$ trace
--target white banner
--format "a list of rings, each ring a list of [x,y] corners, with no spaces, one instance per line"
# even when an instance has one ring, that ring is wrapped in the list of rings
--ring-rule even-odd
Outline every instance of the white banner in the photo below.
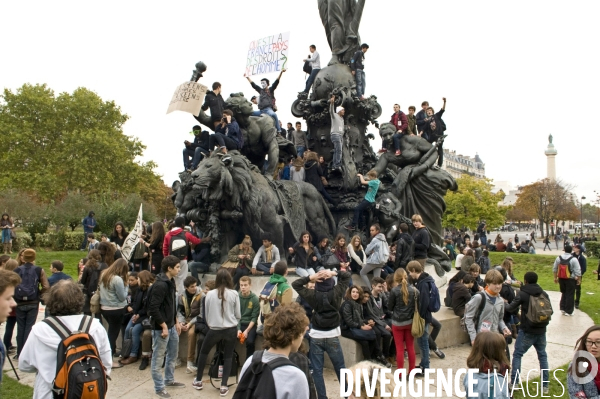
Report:
[[[174,93],[168,108],[167,113],[168,114],[174,111],[178,110],[190,113],[193,115],[198,115],[204,100],[208,87],[196,82],[188,81],[178,86]]]
[[[124,259],[130,260],[133,250],[138,243],[143,231],[143,221],[142,204],[140,204],[140,208],[134,229],[130,232],[125,241],[120,251]]]
[[[261,75],[279,72],[286,67],[289,44],[289,40],[290,32],[284,32],[251,41],[249,45],[247,56],[247,61],[245,71],[245,76]]]

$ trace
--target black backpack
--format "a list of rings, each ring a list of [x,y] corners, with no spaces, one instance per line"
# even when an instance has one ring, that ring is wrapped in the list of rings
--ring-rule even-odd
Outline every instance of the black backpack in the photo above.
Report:
[[[14,294],[14,299],[18,301],[35,301],[39,299],[39,284],[41,277],[41,268],[31,264],[26,264],[18,267],[15,271],[21,278],[21,283],[16,288]]]
[[[213,380],[218,380],[222,379],[222,375],[224,363],[224,348],[222,340],[217,345],[213,358],[209,367],[209,375],[211,383],[216,389],[221,388],[216,386],[213,382]],[[238,382],[239,356],[234,349],[230,376],[235,375],[236,379],[236,385]],[[235,384],[230,384],[229,387]]]
[[[181,260],[185,259],[188,254],[188,241],[186,235],[186,231],[182,230],[179,234],[172,236],[170,241],[169,248],[169,254],[177,257]]]
[[[326,292],[315,291],[316,301],[316,305],[313,311],[312,323],[316,330],[329,330],[334,329],[340,326],[341,318],[338,308],[333,304],[334,300],[334,290]]]
[[[267,363],[262,363],[263,351],[257,351],[253,354],[251,363],[246,370],[234,394],[232,399],[251,399],[276,398],[275,382],[272,373],[274,369],[284,366],[297,366],[286,357],[279,357]]]

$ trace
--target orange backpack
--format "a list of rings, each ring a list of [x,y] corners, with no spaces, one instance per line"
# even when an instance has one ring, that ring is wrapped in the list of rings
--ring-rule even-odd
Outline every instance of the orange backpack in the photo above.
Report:
[[[57,349],[57,359],[56,374],[53,384],[53,399],[105,399],[107,391],[107,376],[95,343],[89,332],[93,319],[85,314],[77,331],[71,332],[60,319],[51,316],[42,321],[47,324],[60,336],[61,342]]]

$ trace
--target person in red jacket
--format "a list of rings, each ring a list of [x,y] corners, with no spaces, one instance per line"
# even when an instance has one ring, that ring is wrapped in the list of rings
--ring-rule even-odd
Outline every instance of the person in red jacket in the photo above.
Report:
[[[400,104],[394,104],[394,113],[391,118],[390,122],[395,126],[396,132],[393,136],[393,140],[395,148],[395,155],[397,156],[401,155],[400,143],[402,135],[408,130],[408,119],[406,115],[400,109]]]
[[[185,218],[180,216],[174,220],[174,228],[169,231],[165,236],[163,244],[163,254],[165,257],[171,255],[171,242],[172,238],[179,235],[185,227]],[[180,270],[177,276],[175,277],[176,289],[178,293],[184,293],[184,286],[183,282],[188,273],[187,254],[182,259],[180,256]],[[186,231],[185,236],[188,249],[190,244],[195,246],[201,243],[210,243],[210,237],[206,237],[201,239]],[[193,226],[193,221],[189,224]]]

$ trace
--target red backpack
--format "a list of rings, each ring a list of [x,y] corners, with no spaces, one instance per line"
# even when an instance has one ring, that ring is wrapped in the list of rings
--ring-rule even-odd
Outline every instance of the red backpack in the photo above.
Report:
[[[570,277],[571,273],[570,261],[575,257],[571,256],[569,258],[565,259],[563,257],[559,256],[558,277],[560,279],[567,279]],[[568,269],[568,273],[567,275],[567,271]]]

